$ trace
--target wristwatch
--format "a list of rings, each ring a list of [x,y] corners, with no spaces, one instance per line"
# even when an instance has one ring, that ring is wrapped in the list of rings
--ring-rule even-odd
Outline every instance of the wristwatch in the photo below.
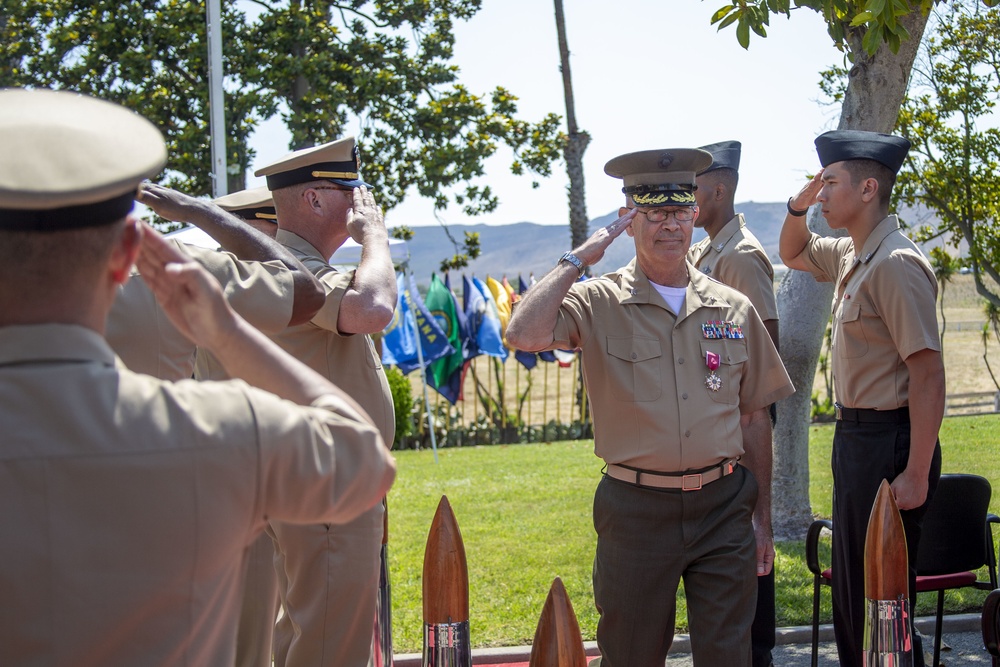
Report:
[[[558,263],[567,262],[577,268],[580,276],[584,274],[586,266],[578,257],[570,252],[565,252],[560,258]]]

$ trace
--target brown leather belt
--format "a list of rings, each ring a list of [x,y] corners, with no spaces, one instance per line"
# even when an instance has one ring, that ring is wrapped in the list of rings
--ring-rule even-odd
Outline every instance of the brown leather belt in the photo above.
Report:
[[[643,487],[670,489],[680,489],[684,491],[693,491],[700,490],[703,486],[733,473],[738,465],[739,458],[731,458],[713,466],[694,471],[672,473],[644,470],[616,464],[608,464],[605,471],[607,475],[615,479]]]

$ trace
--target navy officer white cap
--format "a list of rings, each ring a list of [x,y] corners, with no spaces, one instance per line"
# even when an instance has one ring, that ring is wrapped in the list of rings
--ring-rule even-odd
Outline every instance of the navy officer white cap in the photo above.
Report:
[[[166,148],[161,134],[152,123],[133,112],[116,104],[72,92],[41,89],[2,89],[0,93],[0,203],[0,229],[65,229],[107,224],[124,217],[132,208],[132,200],[140,182],[157,174],[166,163]]]

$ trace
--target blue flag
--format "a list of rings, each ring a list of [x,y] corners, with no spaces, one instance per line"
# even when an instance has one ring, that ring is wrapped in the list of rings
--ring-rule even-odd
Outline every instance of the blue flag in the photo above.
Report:
[[[484,303],[476,308],[482,313],[476,336],[477,344],[482,353],[500,358],[504,362],[508,356],[508,351],[503,342],[501,320],[497,306],[488,287],[480,280],[473,276],[472,280],[473,286],[478,292]]]
[[[387,365],[395,365],[405,374],[420,367],[417,345],[418,335],[425,367],[437,359],[452,354],[454,350],[446,334],[424,305],[417,289],[412,274],[407,281],[401,273],[397,273],[398,302],[393,320],[384,332],[382,362]]]

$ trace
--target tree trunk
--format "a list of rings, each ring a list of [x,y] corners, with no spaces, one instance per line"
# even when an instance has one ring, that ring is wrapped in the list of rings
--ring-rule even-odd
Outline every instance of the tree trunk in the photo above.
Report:
[[[772,518],[775,540],[802,540],[813,517],[809,497],[808,445],[812,389],[824,332],[830,317],[834,285],[830,283],[817,283],[809,273],[790,270],[782,280],[777,293],[780,323],[780,354],[797,392],[778,404],[778,422],[775,431]],[[903,43],[895,55],[883,44],[874,55],[867,54],[861,46],[862,31],[852,28],[848,40],[856,61],[850,72],[839,125],[839,129],[858,129],[887,133],[892,132],[903,100],[912,66],[928,19],[917,9],[901,20],[912,37]],[[828,236],[843,235],[842,231],[835,234],[815,208],[810,216],[810,228],[818,234]]]
[[[568,176],[570,182],[568,192],[570,219],[571,245],[574,248],[582,244],[589,236],[588,222],[585,199],[585,188],[583,164],[583,155],[590,141],[590,135],[577,127],[575,116],[575,106],[572,86],[568,44],[566,34],[562,0],[554,0],[556,23],[560,55],[560,66],[563,82],[568,134],[564,152]]]

